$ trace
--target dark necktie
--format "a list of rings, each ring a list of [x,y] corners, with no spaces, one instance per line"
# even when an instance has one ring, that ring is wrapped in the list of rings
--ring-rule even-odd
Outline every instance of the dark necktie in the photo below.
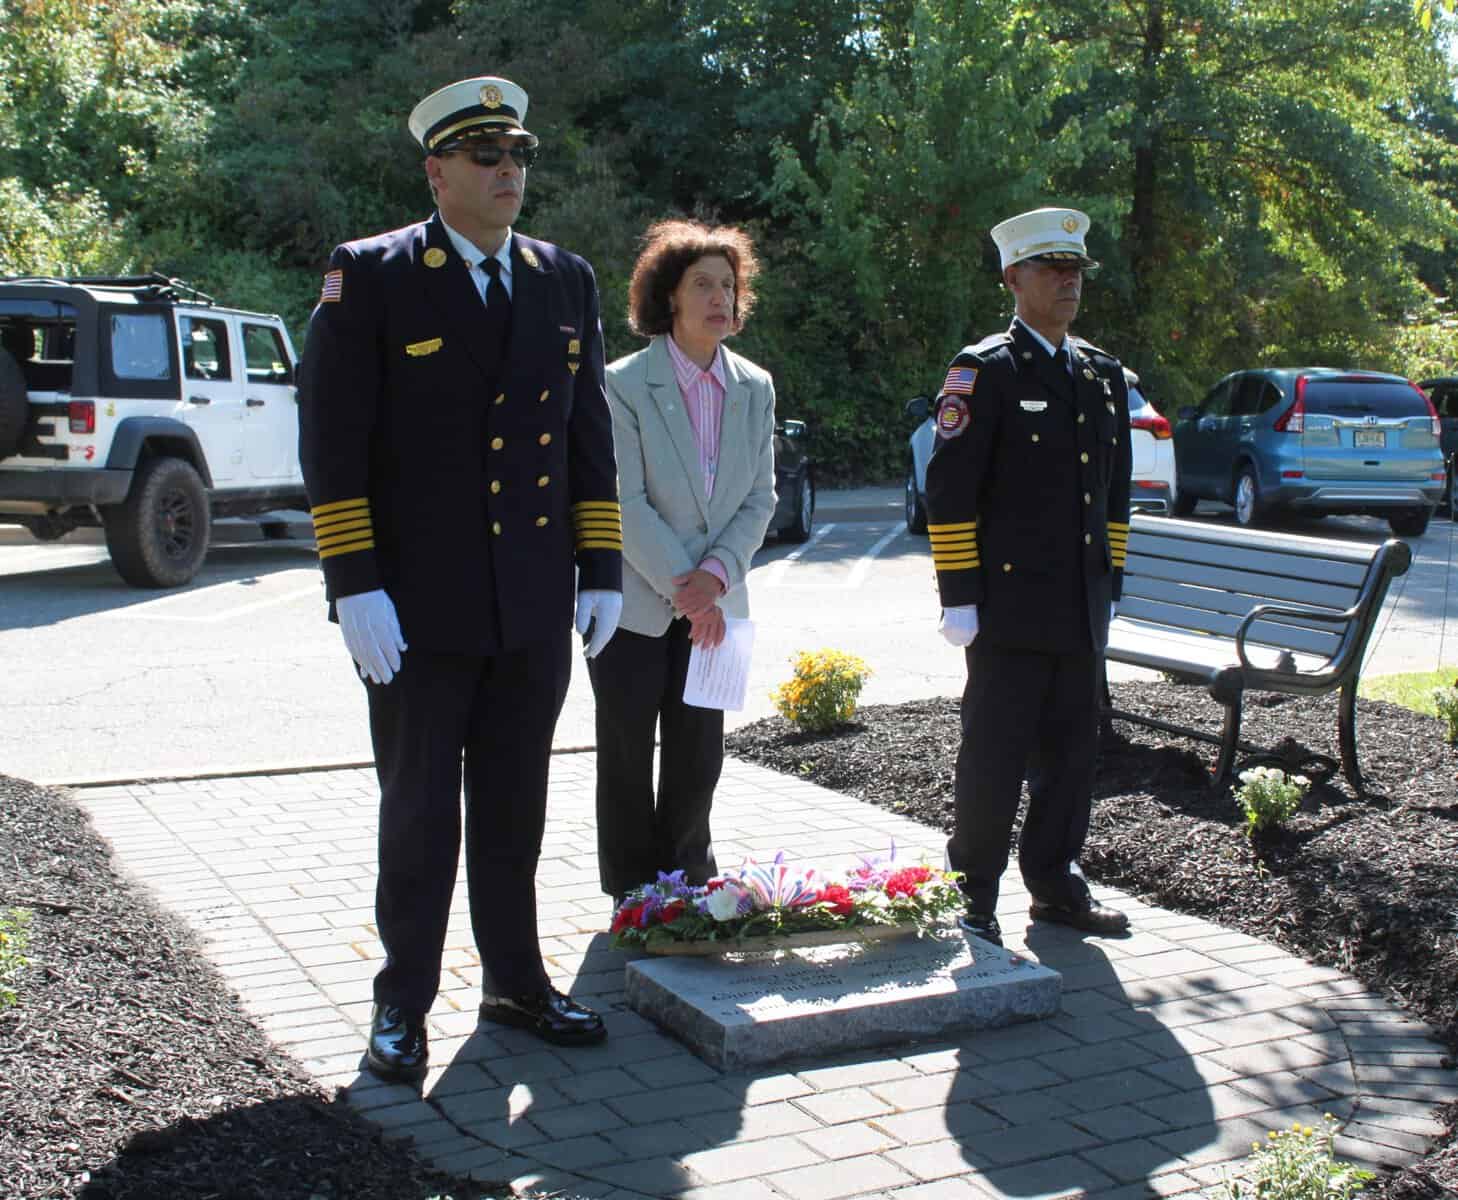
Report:
[[[486,340],[492,351],[499,354],[504,352],[511,318],[511,299],[500,276],[501,262],[493,256],[484,259],[481,265],[489,277],[486,292]]]
[[[1057,384],[1062,394],[1072,400],[1074,394],[1073,381],[1070,373],[1068,352],[1065,347],[1060,346],[1056,351],[1053,357],[1053,370],[1057,378]]]

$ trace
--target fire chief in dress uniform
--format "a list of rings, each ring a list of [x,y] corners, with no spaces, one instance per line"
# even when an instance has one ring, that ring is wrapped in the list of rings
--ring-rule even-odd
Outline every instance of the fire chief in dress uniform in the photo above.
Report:
[[[464,763],[465,843],[471,922],[483,969],[482,1018],[521,1027],[560,1045],[600,1040],[601,1018],[550,986],[541,960],[536,923],[535,874],[544,827],[549,750],[570,677],[573,622],[595,656],[613,633],[621,610],[622,536],[595,278],[582,258],[512,231],[539,140],[524,127],[527,94],[508,80],[485,76],[453,83],[422,100],[408,118],[438,210],[428,221],[336,247],[309,328],[300,376],[300,452],[329,600],[366,687],[381,796],[376,914],[386,962],[376,977],[367,1061],[376,1073],[401,1080],[423,1076],[429,1059],[425,1021],[436,994],[462,832],[461,791]]]
[[[1019,846],[1019,869],[1032,898],[1030,916],[1112,935],[1127,930],[1126,915],[1093,900],[1076,862],[1087,833],[1095,765],[1102,659],[1127,549],[1131,458],[1126,386],[1121,365],[1111,355],[1067,334],[1079,306],[1084,275],[1098,265],[1085,252],[1088,217],[1074,209],[1044,208],[1005,220],[991,231],[1000,253],[1003,282],[1015,297],[1016,314],[1009,330],[965,348],[951,362],[936,408],[936,443],[927,471],[928,522],[947,641],[966,648],[967,680],[961,709],[962,737],[956,768],[954,832],[948,843],[948,865],[964,874],[965,930],[1001,945],[996,904],[1024,776],[1031,796]]]

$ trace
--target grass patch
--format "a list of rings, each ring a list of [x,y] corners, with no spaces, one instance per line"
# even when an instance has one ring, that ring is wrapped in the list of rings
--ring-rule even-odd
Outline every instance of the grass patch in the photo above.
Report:
[[[1435,706],[1432,694],[1435,688],[1453,685],[1458,678],[1458,668],[1446,667],[1432,671],[1403,673],[1363,678],[1359,684],[1358,694],[1365,698],[1390,702],[1427,715],[1436,717],[1440,715]]]

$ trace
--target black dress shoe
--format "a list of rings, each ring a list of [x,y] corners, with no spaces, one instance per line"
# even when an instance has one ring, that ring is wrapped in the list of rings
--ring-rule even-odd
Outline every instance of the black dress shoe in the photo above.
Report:
[[[1125,913],[1090,899],[1085,907],[1068,907],[1033,901],[1029,911],[1032,919],[1067,925],[1086,932],[1109,936],[1116,936],[1128,933],[1129,919]]]
[[[397,1006],[375,1004],[373,1011],[366,1058],[370,1070],[381,1078],[392,1081],[414,1081],[425,1077],[428,1063],[428,1041],[424,1015],[409,1012]]]
[[[959,925],[964,931],[1000,947],[1003,946],[999,924],[995,915],[991,913],[967,910],[959,920]]]
[[[541,992],[523,997],[509,997],[484,994],[480,1008],[480,1017],[491,1022],[523,1029],[548,1042],[561,1045],[583,1045],[602,1041],[607,1035],[601,1016],[548,985]]]

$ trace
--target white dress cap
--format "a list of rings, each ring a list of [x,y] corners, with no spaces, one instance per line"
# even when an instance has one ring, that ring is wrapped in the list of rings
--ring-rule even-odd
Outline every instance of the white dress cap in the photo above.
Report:
[[[993,227],[991,235],[1000,251],[1002,269],[1031,258],[1041,258],[1057,261],[1077,261],[1085,268],[1095,268],[1099,264],[1087,255],[1084,237],[1090,225],[1089,217],[1081,211],[1065,208],[1044,207],[1012,217]]]
[[[524,128],[528,99],[526,92],[513,82],[499,77],[483,76],[458,81],[436,91],[419,102],[411,112],[408,122],[410,132],[428,153],[434,153],[461,138],[489,134],[517,134],[536,144],[536,138]]]

